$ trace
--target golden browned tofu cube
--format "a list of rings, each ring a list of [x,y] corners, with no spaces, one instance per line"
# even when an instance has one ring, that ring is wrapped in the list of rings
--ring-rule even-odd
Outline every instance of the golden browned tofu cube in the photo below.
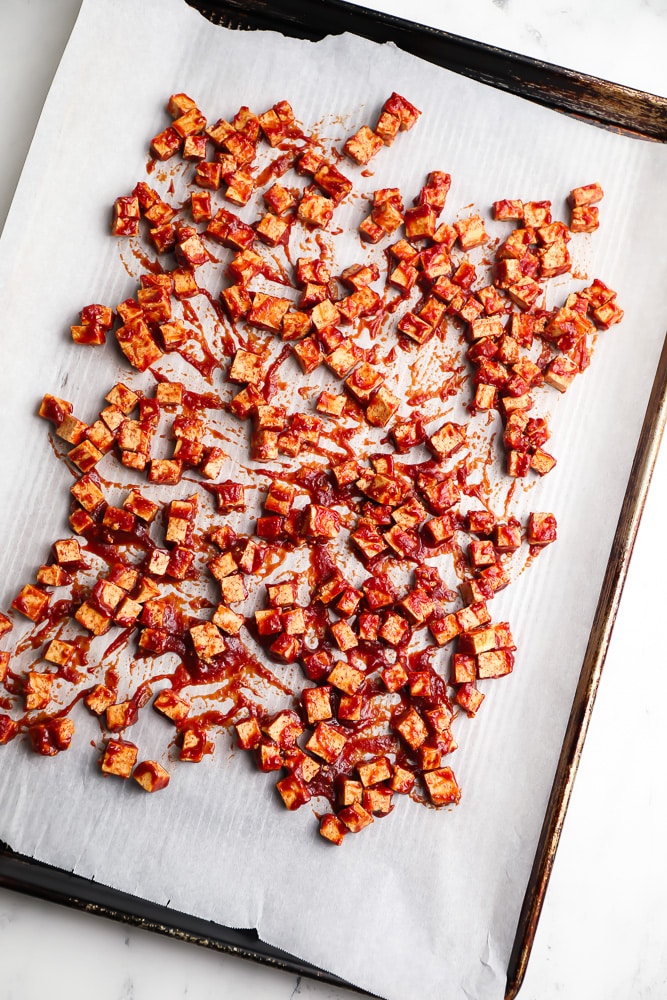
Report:
[[[332,764],[337,760],[347,741],[347,737],[327,722],[319,722],[312,735],[306,744],[306,749],[323,759],[327,763]]]
[[[135,768],[132,776],[145,791],[152,793],[167,787],[170,780],[170,776],[168,772],[162,765],[155,761],[151,760],[147,760],[139,763]]]
[[[356,693],[362,685],[365,679],[365,674],[360,670],[343,660],[339,660],[331,671],[327,677],[327,682],[346,694],[351,695]],[[355,635],[355,645],[357,644]]]
[[[136,721],[136,710],[130,701],[123,702],[110,705],[106,710],[106,727],[111,731],[118,731],[123,729],[132,724]]]
[[[326,228],[332,220],[335,204],[333,199],[320,194],[313,188],[308,188],[304,192],[299,202],[297,210],[297,218],[309,228]]]
[[[44,659],[60,666],[67,666],[73,659],[76,653],[76,646],[72,643],[57,639],[53,639],[49,644],[44,653]]]
[[[338,817],[350,832],[357,833],[369,825],[373,822],[373,815],[367,811],[360,802],[354,802],[340,810]]]
[[[477,215],[472,215],[453,224],[453,228],[456,230],[462,249],[467,250],[471,249],[484,243],[488,238],[482,218]]]
[[[121,349],[131,364],[140,371],[144,371],[162,357],[162,351],[153,338],[147,325],[142,319],[135,319],[116,330],[116,338]]]
[[[529,515],[527,529],[527,540],[530,545],[535,546],[543,546],[551,543],[555,541],[557,537],[557,524],[555,516],[551,513],[545,512],[531,512]]]
[[[29,671],[27,677],[24,689],[25,706],[28,711],[45,708],[48,704],[50,700],[52,687],[54,678],[54,674],[42,673],[34,671]]]
[[[219,604],[216,608],[212,620],[215,625],[224,633],[232,635],[237,635],[245,622],[244,616],[235,612],[223,604]]]
[[[385,786],[379,786],[371,788],[364,789],[362,800],[363,807],[368,813],[381,816],[386,815],[392,810],[392,790]]]
[[[331,696],[332,688],[328,685],[319,687],[305,688],[302,693],[302,699],[309,725],[314,725],[319,722],[333,718],[333,713],[331,701]]]
[[[486,624],[491,621],[491,616],[484,601],[471,603],[467,606],[460,609],[454,614],[462,632],[468,632]]]
[[[439,806],[459,802],[460,798],[460,790],[452,770],[448,767],[442,767],[424,773],[424,782],[433,805]]]
[[[430,447],[439,460],[443,460],[462,447],[465,442],[465,436],[460,425],[452,423],[446,423],[429,438]]]
[[[383,385],[374,393],[366,410],[366,418],[369,423],[374,426],[384,427],[391,419],[397,411],[401,402],[396,395]]]
[[[108,686],[102,684],[98,684],[90,690],[84,698],[85,703],[92,712],[97,715],[101,715],[114,703],[116,695]]]
[[[472,681],[461,684],[456,694],[455,699],[456,703],[464,709],[469,717],[474,717],[485,697],[483,693],[477,689]]]
[[[303,805],[310,800],[311,794],[306,785],[296,774],[291,774],[278,782],[276,786],[279,793],[287,809],[294,810]]]
[[[429,628],[435,639],[438,645],[442,646],[454,639],[461,631],[460,625],[455,613],[451,613],[444,616],[436,618],[432,618],[429,623]]]
[[[183,722],[187,717],[190,711],[191,707],[190,703],[175,692],[169,689],[165,689],[158,693],[153,703],[153,708],[173,721],[177,725]]]
[[[259,384],[263,381],[262,359],[257,355],[240,348],[235,355],[228,375],[228,379],[233,382],[242,383]]]
[[[480,653],[477,658],[477,671],[479,679],[496,678],[511,673],[513,668],[513,658],[511,652],[506,649],[489,649]]]
[[[31,584],[26,584],[17,596],[12,602],[12,608],[16,610],[34,622],[40,621],[46,613],[49,604],[50,598],[49,594],[37,587]]]
[[[178,459],[152,459],[149,464],[148,481],[154,484],[171,485],[175,485],[180,482],[183,470],[182,462]]]
[[[367,788],[380,783],[391,779],[393,772],[392,765],[387,757],[378,757],[380,758],[357,765],[357,770],[363,786]]]
[[[251,717],[238,722],[235,726],[237,737],[237,741],[240,748],[246,750],[254,749],[259,746],[262,738],[261,730],[255,717]]]
[[[344,837],[348,832],[348,828],[339,818],[330,812],[321,817],[319,831],[322,837],[334,844],[338,845],[342,844]]]
[[[209,660],[224,652],[225,646],[224,640],[219,630],[213,622],[206,622],[189,628],[189,633],[196,655],[203,660]]]
[[[366,165],[377,154],[384,144],[384,140],[378,135],[367,125],[363,125],[354,135],[347,139],[343,146],[343,150],[346,155],[355,162],[360,165]]]
[[[220,582],[221,591],[224,601],[228,604],[240,603],[247,598],[247,591],[242,577],[238,572],[224,578]]]
[[[207,564],[213,576],[219,581],[225,577],[237,572],[238,568],[235,558],[231,552],[225,552],[210,559]]]
[[[358,638],[347,621],[339,620],[330,626],[331,631],[340,650],[344,652],[358,646]]]
[[[135,765],[138,753],[138,749],[134,744],[120,740],[110,739],[107,743],[101,762],[101,769],[106,774],[112,774],[122,778],[129,778]]]
[[[423,719],[416,709],[411,707],[404,712],[392,721],[393,728],[397,731],[413,750],[417,750],[428,737],[428,729]]]

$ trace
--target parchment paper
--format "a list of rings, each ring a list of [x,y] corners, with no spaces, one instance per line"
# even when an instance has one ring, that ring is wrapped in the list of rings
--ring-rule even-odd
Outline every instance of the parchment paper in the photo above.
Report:
[[[99,724],[80,706],[72,750],[46,761],[18,740],[0,750],[0,838],[24,854],[183,911],[234,927],[256,927],[261,938],[386,998],[502,998],[508,957],[611,541],[665,328],[667,297],[664,250],[666,149],[578,123],[430,66],[397,50],[344,35],[315,44],[264,33],[234,33],[213,26],[179,0],[86,0],[43,112],[0,246],[2,477],[0,516],[3,543],[0,600],[4,609],[46,556],[52,539],[67,536],[68,470],[53,458],[46,427],[34,414],[45,391],[71,399],[81,419],[93,419],[110,384],[125,373],[114,345],[89,350],[72,344],[68,329],[82,305],[94,301],[117,303],[135,291],[137,266],[107,233],[112,200],[146,178],[146,140],[166,126],[165,101],[172,92],[187,91],[210,118],[232,115],[242,103],[259,112],[286,98],[304,125],[341,140],[374,117],[394,89],[423,110],[419,124],[376,158],[368,176],[346,167],[361,192],[399,185],[408,204],[432,168],[449,171],[454,179],[444,218],[471,205],[486,213],[496,198],[553,199],[556,215],[565,218],[564,198],[573,186],[599,181],[605,190],[600,233],[578,239],[574,252],[579,272],[616,288],[626,319],[599,337],[592,366],[561,399],[550,398],[552,448],[560,463],[548,477],[513,498],[518,510],[554,510],[561,537],[493,601],[494,620],[510,620],[519,648],[514,674],[485,686],[486,700],[478,718],[455,729],[460,748],[450,758],[463,791],[461,805],[444,813],[403,800],[393,814],[336,850],[319,838],[309,808],[290,815],[278,801],[270,776],[260,775],[226,737],[218,737],[215,753],[195,768],[182,763],[167,790],[151,797],[120,781],[102,780],[89,741],[100,743]],[[147,756],[165,751],[167,726],[142,720],[131,735]],[[340,217],[341,228],[367,211],[358,199]],[[360,257],[358,240],[341,246],[352,261]]]

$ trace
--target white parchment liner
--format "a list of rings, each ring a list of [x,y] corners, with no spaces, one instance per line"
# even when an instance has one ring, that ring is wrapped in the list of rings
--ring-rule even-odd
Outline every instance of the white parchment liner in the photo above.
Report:
[[[551,399],[552,449],[560,461],[554,472],[518,498],[520,510],[553,510],[558,516],[560,540],[493,601],[494,620],[509,619],[519,646],[514,675],[490,684],[480,718],[457,729],[459,748],[451,759],[464,793],[459,807],[445,813],[402,800],[394,813],[337,850],[319,839],[310,809],[289,815],[277,799],[270,776],[260,776],[225,736],[218,739],[215,754],[196,767],[181,764],[166,792],[151,797],[115,780],[101,780],[91,741],[100,740],[97,722],[80,707],[75,714],[77,735],[71,751],[45,761],[18,740],[0,750],[0,837],[21,853],[223,925],[257,928],[261,938],[387,998],[500,998],[521,904],[611,541],[665,328],[667,314],[665,148],[596,129],[458,77],[387,47],[344,36],[313,44],[266,33],[230,32],[213,26],[179,0],[86,0],[43,112],[0,245],[0,402],[3,418],[0,515],[3,542],[0,598],[3,609],[47,556],[51,541],[66,534],[68,470],[53,458],[44,423],[33,416],[45,391],[71,399],[82,419],[93,419],[108,388],[123,372],[115,347],[80,349],[69,340],[68,326],[87,302],[120,302],[137,284],[120,262],[118,243],[108,235],[109,206],[146,176],[146,141],[168,124],[163,107],[169,94],[184,89],[211,118],[231,115],[244,103],[259,112],[287,98],[306,127],[319,123],[320,134],[344,137],[375,118],[385,98],[396,89],[424,111],[417,127],[375,158],[369,178],[352,166],[347,171],[360,191],[399,185],[408,204],[432,168],[451,172],[453,184],[444,219],[471,205],[485,212],[496,198],[553,199],[556,217],[566,218],[564,199],[571,187],[599,180],[605,191],[600,232],[572,243],[580,270],[615,287],[626,316],[622,325],[600,336],[592,366],[562,398]],[[169,738],[165,723],[157,734],[142,720],[132,737],[148,755],[162,752]],[[338,247],[347,263],[360,258],[358,239],[342,237]],[[358,220],[364,205],[348,209]]]

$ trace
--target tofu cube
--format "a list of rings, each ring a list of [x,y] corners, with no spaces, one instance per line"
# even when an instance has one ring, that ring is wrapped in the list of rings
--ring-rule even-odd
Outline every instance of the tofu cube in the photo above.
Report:
[[[112,774],[122,778],[129,778],[135,765],[138,753],[138,749],[134,744],[120,740],[110,739],[107,743],[101,761],[101,768],[104,774]]]
[[[255,717],[250,717],[239,722],[235,726],[238,746],[242,749],[249,750],[257,748],[261,741],[261,729]]]
[[[405,225],[405,232],[407,239],[411,241],[415,240],[432,238],[436,230],[437,218],[435,210],[427,204],[423,204],[410,208],[406,210],[404,219]]]
[[[447,458],[463,446],[465,442],[465,435],[460,425],[452,423],[445,423],[440,429],[430,436],[429,441],[429,446],[437,458],[441,461]]]
[[[287,809],[292,811],[307,803],[310,799],[311,795],[305,783],[296,774],[291,774],[277,782],[276,787]]]
[[[392,726],[413,750],[417,750],[424,742],[428,737],[428,729],[423,719],[414,707],[410,707],[404,712],[392,720]]]
[[[331,632],[340,650],[344,652],[358,646],[358,639],[355,633],[347,621],[339,620],[330,626]]]
[[[249,383],[253,385],[257,385],[263,381],[262,359],[257,355],[240,348],[235,355],[228,375],[228,379],[233,382],[242,383]]]
[[[215,625],[223,632],[230,635],[237,635],[245,622],[244,616],[235,612],[223,604],[219,604],[216,608],[212,620],[213,624]]]
[[[368,788],[391,779],[393,772],[392,766],[388,758],[383,756],[367,762],[357,765],[357,770],[363,786]]]
[[[322,759],[329,764],[333,764],[339,757],[347,741],[347,737],[327,722],[319,722],[310,738],[306,744],[306,749]]]
[[[205,622],[189,628],[189,633],[196,655],[202,660],[207,661],[224,652],[225,646],[224,640],[218,628],[211,622]]]
[[[479,215],[472,215],[454,223],[453,226],[458,236],[459,242],[463,250],[466,251],[483,244],[488,240],[488,235],[485,230],[484,222]]]
[[[373,815],[367,811],[360,802],[355,802],[339,811],[338,818],[351,833],[358,833],[373,822]]]
[[[163,689],[156,697],[153,703],[154,709],[162,714],[178,725],[182,723],[187,717],[191,708],[191,704],[171,689]]]
[[[474,717],[485,697],[483,693],[477,689],[472,681],[463,683],[456,693],[455,699],[456,703],[464,709],[469,717]]]
[[[185,761],[196,763],[200,762],[206,753],[210,753],[212,749],[212,744],[208,741],[207,736],[206,729],[198,724],[190,728],[187,728],[183,731],[179,759]]]
[[[332,688],[329,684],[319,687],[305,688],[302,693],[302,700],[306,713],[308,723],[312,726],[319,722],[328,720],[333,717],[333,711],[331,701],[331,696]]]
[[[164,788],[169,784],[170,776],[164,767],[156,761],[147,760],[139,763],[135,768],[132,776],[145,791],[151,793],[155,792]]]
[[[400,405],[400,401],[396,395],[383,385],[372,396],[365,413],[368,423],[374,426],[384,427],[388,424],[397,411]]]
[[[477,671],[479,679],[495,678],[503,676],[511,672],[513,668],[513,657],[511,652],[506,649],[490,649],[479,653],[477,657]]]
[[[357,668],[343,660],[339,660],[327,676],[327,683],[348,695],[353,695],[358,691],[365,681],[365,674]]]
[[[386,613],[382,622],[379,632],[379,637],[389,644],[395,647],[401,645],[408,636],[410,632],[410,627],[405,618],[395,612],[391,611]]]
[[[50,700],[52,687],[54,678],[53,674],[29,671],[25,682],[24,689],[25,708],[28,711],[43,709],[47,706]]]
[[[455,612],[443,616],[431,618],[429,622],[429,628],[439,646],[443,646],[460,634],[461,628]]]
[[[309,228],[327,228],[332,219],[335,205],[334,200],[321,194],[312,188],[307,188],[300,199],[297,210],[297,218]]]
[[[84,696],[84,701],[88,708],[96,715],[102,715],[110,706],[114,704],[116,696],[115,692],[105,685],[101,684],[97,684]]]
[[[429,771],[424,774],[424,780],[431,802],[436,806],[459,803],[460,797],[460,790],[452,770],[448,766]]]
[[[367,165],[373,157],[377,154],[384,144],[384,140],[378,135],[367,125],[363,125],[354,135],[347,139],[343,146],[343,152],[356,163],[363,166]]]
[[[557,537],[557,525],[555,516],[551,513],[541,512],[531,512],[529,515],[527,529],[527,540],[530,546],[543,546],[551,543],[555,541]]]
[[[332,813],[327,813],[322,816],[320,820],[319,832],[321,836],[330,842],[337,845],[342,844],[344,837],[348,832],[348,828],[337,816]]]

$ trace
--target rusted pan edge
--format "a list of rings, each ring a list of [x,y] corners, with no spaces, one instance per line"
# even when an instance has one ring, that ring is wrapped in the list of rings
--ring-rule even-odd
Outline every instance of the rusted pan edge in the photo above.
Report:
[[[663,142],[667,142],[667,98],[660,97],[482,43],[339,0],[190,0],[186,0],[210,19],[228,27],[273,29],[298,37],[313,39],[348,31],[378,42],[392,41],[402,49],[431,62],[481,82],[604,127]]]
[[[636,536],[667,418],[667,336],[663,347],[636,450],[602,586],[591,632],[571,710],[558,765],[517,929],[513,951],[509,961],[506,1000],[512,1000],[516,995],[523,979],[552,869],[605,660]]]

